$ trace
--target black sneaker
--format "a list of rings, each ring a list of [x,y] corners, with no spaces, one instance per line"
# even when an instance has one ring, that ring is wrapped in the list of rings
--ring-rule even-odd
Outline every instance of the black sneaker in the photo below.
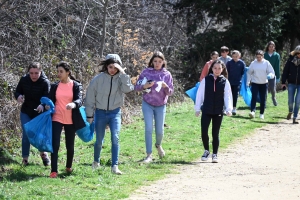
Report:
[[[49,158],[47,153],[43,153],[42,155],[41,153],[41,158],[43,162],[44,166],[48,166],[52,163],[51,162]]]
[[[208,150],[205,150],[201,158],[202,161],[207,161],[208,159],[208,157],[210,153]]]

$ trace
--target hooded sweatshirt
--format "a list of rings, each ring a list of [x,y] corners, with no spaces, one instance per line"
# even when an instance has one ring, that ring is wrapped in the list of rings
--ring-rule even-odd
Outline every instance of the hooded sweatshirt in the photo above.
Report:
[[[173,85],[173,81],[171,73],[166,69],[164,68],[157,70],[151,67],[147,67],[149,68],[144,69],[139,78],[136,85],[135,86],[135,90],[138,91],[142,91],[144,90],[143,96],[143,100],[149,104],[153,106],[161,106],[166,104],[168,99],[169,98],[167,97],[172,95],[174,90]],[[150,88],[146,90],[143,89],[143,85],[149,80],[151,80],[155,82],[155,84]],[[168,87],[163,88],[161,84],[163,80],[168,86]]]
[[[48,94],[50,90],[50,82],[44,73],[45,72],[42,72],[38,80],[35,82],[32,81],[29,74],[22,76],[16,88],[14,95],[16,99],[20,96],[18,95],[24,95],[25,99],[24,103],[23,103],[21,108],[21,112],[27,114],[31,119],[41,114],[34,110],[42,103],[40,101],[41,97],[48,97]]]

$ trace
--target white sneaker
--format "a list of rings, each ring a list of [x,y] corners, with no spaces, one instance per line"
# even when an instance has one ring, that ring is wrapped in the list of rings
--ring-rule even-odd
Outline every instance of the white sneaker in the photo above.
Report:
[[[142,161],[145,163],[151,163],[152,161],[152,155],[147,155],[147,157]]]
[[[113,168],[112,166],[111,171],[113,174],[122,175],[122,172],[118,169],[118,165],[113,165]]]
[[[100,164],[98,162],[94,161],[92,164],[92,169],[94,169],[94,170],[100,167]]]
[[[156,146],[158,153],[160,159],[161,159],[165,156],[165,152],[162,147],[161,145],[156,145]]]
[[[260,114],[260,119],[264,119],[264,114]]]
[[[217,154],[213,154],[212,157],[212,163],[218,163],[218,161]]]
[[[249,117],[251,118],[255,118],[255,112],[253,111],[249,113]]]

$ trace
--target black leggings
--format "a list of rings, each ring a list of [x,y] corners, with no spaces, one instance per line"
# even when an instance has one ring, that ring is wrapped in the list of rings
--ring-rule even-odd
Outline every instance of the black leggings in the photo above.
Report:
[[[238,97],[240,89],[240,85],[231,85],[232,94],[233,100],[233,107],[236,107]]]
[[[202,135],[201,133],[204,149],[209,151],[209,141],[208,130],[211,120],[212,122],[212,135],[213,139],[212,143],[213,149],[213,154],[217,154],[218,153],[219,141],[219,137],[220,127],[222,122],[223,116],[223,114],[212,115],[208,114],[202,113],[201,122],[201,129]]]
[[[74,149],[75,133],[75,129],[73,124],[63,124],[59,122],[53,121],[52,124],[52,137],[53,153],[51,153],[51,172],[58,172],[57,167],[58,156],[58,152],[60,145],[60,140],[62,129],[64,126],[65,136],[65,142],[67,151],[67,155],[66,168],[71,168],[72,166],[73,159],[74,155]]]

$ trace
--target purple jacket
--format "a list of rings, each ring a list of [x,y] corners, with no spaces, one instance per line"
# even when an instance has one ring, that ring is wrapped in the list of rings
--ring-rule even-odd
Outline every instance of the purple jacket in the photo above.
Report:
[[[163,68],[160,70],[156,70],[151,67],[147,67],[149,68],[144,69],[139,77],[137,83],[134,88],[137,91],[144,91],[143,94],[143,100],[149,104],[153,106],[161,106],[166,104],[169,96],[173,94],[173,89],[174,91],[173,85],[173,81],[171,73],[167,70],[168,69]],[[143,86],[147,80],[151,80],[155,81],[155,84],[147,91],[143,89]],[[161,87],[160,89],[158,82],[161,81],[165,82],[165,83],[169,86],[165,88]]]

